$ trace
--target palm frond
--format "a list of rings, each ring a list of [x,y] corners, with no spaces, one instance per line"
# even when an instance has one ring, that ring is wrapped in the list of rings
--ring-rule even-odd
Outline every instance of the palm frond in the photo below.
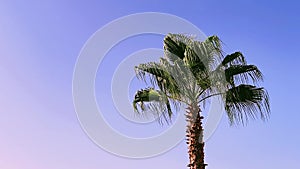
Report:
[[[222,58],[222,54],[221,43],[220,39],[216,36],[212,36],[203,41],[204,42],[197,41],[193,41],[190,46],[187,47],[186,50],[184,59],[185,63],[190,69],[196,79],[198,83],[202,88],[203,89],[207,89],[210,84],[209,75],[211,72],[221,60]]]
[[[151,113],[160,119],[163,117],[166,121],[167,122],[172,119],[170,118],[173,114],[170,103],[167,96],[162,92],[153,88],[148,88],[137,91],[136,93],[132,104],[135,111],[140,114],[144,114]]]
[[[200,60],[201,61],[204,66],[205,64],[206,69],[208,69],[212,70],[217,64],[217,63],[221,61],[223,53],[222,55],[222,53],[221,40],[216,36],[210,36],[204,41],[193,41],[190,48],[192,49],[195,54],[190,56],[194,57],[196,56],[197,58],[192,60],[198,61]]]
[[[195,98],[199,90],[199,88],[197,85],[197,81],[195,77],[187,65],[181,60],[177,60],[174,64],[171,71],[172,75],[176,80],[178,86],[180,90],[180,93],[182,101],[185,100],[184,102],[189,102],[186,100],[191,100]]]
[[[207,42],[211,43],[212,47],[213,45],[214,51],[216,51],[219,56],[220,53],[221,55],[223,51],[222,50],[222,42],[218,36],[214,35],[209,37],[204,41]]]
[[[242,84],[236,87],[234,87],[228,90],[226,94],[226,100],[225,109],[229,118],[230,122],[230,124],[240,124],[238,123],[246,124],[246,122],[250,119],[248,118],[254,119],[259,118],[263,120],[264,120],[268,119],[270,111],[269,98],[267,91],[262,88],[258,88],[254,86]]]
[[[227,82],[231,84],[233,86],[235,86],[236,83],[249,83],[249,78],[251,79],[253,83],[256,83],[263,80],[263,75],[259,69],[254,65],[233,65],[225,69],[225,75]]]
[[[169,94],[173,96],[174,97],[178,97],[179,93],[179,89],[178,88],[177,83],[173,77],[170,73],[170,68],[168,68],[166,67],[166,63],[160,64],[162,63],[148,62],[150,63],[142,64],[141,64],[135,67],[136,73],[138,78],[145,80],[147,75],[150,79],[150,81],[153,86],[158,86],[160,90],[166,94]],[[161,61],[161,62],[165,62],[162,58]]]
[[[241,52],[237,52],[230,54],[225,56],[225,57],[222,62],[223,67],[224,66],[228,64],[233,65],[241,64],[242,65],[246,65],[247,63],[246,64],[246,60],[245,58]]]
[[[165,56],[172,62],[173,62],[179,58],[182,59],[184,58],[184,54],[186,46],[186,44],[185,43],[181,41],[176,38],[176,35],[172,34],[168,34],[164,39],[164,46]]]
[[[189,66],[188,67],[191,71],[195,77],[195,78],[199,78],[204,76],[207,75],[208,69],[207,64],[205,62],[204,57],[201,58],[198,52],[198,55],[194,50],[195,48],[188,47],[185,52],[185,56],[183,60],[185,65]]]

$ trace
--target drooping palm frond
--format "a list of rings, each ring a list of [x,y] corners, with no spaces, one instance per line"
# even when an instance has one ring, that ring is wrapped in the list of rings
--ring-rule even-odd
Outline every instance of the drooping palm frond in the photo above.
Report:
[[[222,62],[223,67],[224,66],[228,64],[233,65],[241,64],[242,65],[246,65],[247,63],[245,58],[241,52],[235,52],[233,53],[225,56],[225,57]]]
[[[254,119],[259,118],[263,120],[266,120],[269,116],[270,111],[269,98],[267,91],[264,90],[264,88],[258,88],[254,86],[242,84],[242,85],[237,86],[230,89],[226,92],[226,98],[225,109],[229,118],[231,124],[240,124],[238,123],[246,124],[246,122],[250,119]]]
[[[162,92],[153,88],[148,88],[137,91],[134,98],[133,103],[134,110],[138,113],[151,113],[159,118],[161,118],[161,116],[168,122],[173,114],[170,103],[167,96]],[[139,105],[139,109],[138,107],[137,105]]]
[[[135,67],[136,73],[138,78],[145,80],[147,75],[149,77],[150,81],[153,86],[158,86],[161,91],[167,95],[171,95],[174,98],[179,97],[180,92],[176,81],[172,75],[170,69],[171,65],[168,65],[168,64],[165,60],[161,58],[160,63],[150,62],[145,64],[141,64]]]
[[[225,75],[227,82],[231,84],[233,86],[235,86],[236,83],[249,83],[249,78],[251,79],[254,84],[255,84],[259,81],[262,81],[263,79],[263,75],[259,69],[254,65],[231,65],[231,66],[225,69]]]

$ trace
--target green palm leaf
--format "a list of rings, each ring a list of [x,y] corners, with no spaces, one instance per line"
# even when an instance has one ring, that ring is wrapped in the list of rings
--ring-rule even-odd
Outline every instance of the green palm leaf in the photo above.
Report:
[[[166,94],[171,95],[174,97],[178,97],[178,96],[180,92],[176,82],[172,75],[171,75],[169,70],[166,66],[166,64],[162,64],[153,62],[148,62],[150,63],[142,64],[141,64],[135,67],[135,68],[137,75],[138,78],[145,80],[147,74],[150,79],[151,84],[155,86],[158,86],[160,90],[164,92]],[[164,62],[162,59],[160,60],[163,62]]]
[[[253,119],[260,118],[265,121],[269,116],[270,110],[268,93],[263,89],[265,88],[258,88],[254,86],[242,84],[236,87],[234,87],[228,90],[226,94],[226,102],[225,109],[229,118],[231,124],[238,123],[236,124],[240,123],[245,124],[249,119],[249,118]]]
[[[235,84],[236,83],[249,83],[249,78],[251,79],[253,83],[257,83],[259,81],[263,80],[263,76],[260,70],[254,65],[232,65],[226,69],[225,70],[225,75],[227,82],[229,82],[233,87]]]
[[[162,114],[162,116],[167,122],[170,120],[173,113],[171,107],[170,103],[166,95],[162,92],[153,88],[146,88],[148,89],[143,89],[136,92],[133,103],[134,110],[139,113],[140,111],[138,110],[141,109],[143,113],[144,112],[148,111],[153,113],[161,118],[159,115]],[[139,105],[139,109],[138,106],[137,105]]]
[[[245,65],[246,63],[246,62],[245,58],[241,52],[237,52],[230,54],[225,56],[225,57],[222,62],[222,66],[223,64],[224,66],[228,64],[233,65],[240,64]]]
[[[180,38],[176,36],[178,35],[173,34],[169,34],[165,37],[164,42],[165,57],[166,55],[172,63],[173,62],[179,58],[182,59],[184,58],[184,55],[186,47],[186,43],[182,42],[183,41],[178,39]]]

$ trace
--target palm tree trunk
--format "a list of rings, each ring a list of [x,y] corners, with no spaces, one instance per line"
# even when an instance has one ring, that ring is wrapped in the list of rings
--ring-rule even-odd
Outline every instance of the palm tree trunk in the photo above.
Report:
[[[203,131],[202,122],[203,116],[200,116],[200,108],[197,103],[188,106],[187,111],[186,117],[187,121],[187,133],[186,138],[187,136],[187,142],[189,151],[188,151],[190,162],[191,163],[187,166],[191,169],[205,169],[205,168],[207,164],[204,164],[204,148],[203,135]]]

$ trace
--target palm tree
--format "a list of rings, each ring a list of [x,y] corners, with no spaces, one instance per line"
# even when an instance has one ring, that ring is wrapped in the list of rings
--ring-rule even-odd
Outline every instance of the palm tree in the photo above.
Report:
[[[269,116],[270,110],[268,92],[262,87],[257,87],[259,82],[263,80],[262,74],[256,66],[247,64],[245,58],[241,52],[235,52],[226,56],[222,50],[222,41],[216,36],[210,36],[204,41],[198,41],[195,37],[179,34],[168,34],[164,40],[164,57],[160,58],[160,62],[151,62],[139,65],[135,67],[137,77],[143,80],[151,82],[152,87],[137,91],[133,102],[134,110],[139,113],[155,112],[166,121],[170,123],[174,110],[180,104],[184,104],[187,106],[186,113],[187,126],[186,135],[190,162],[188,166],[191,169],[204,169],[207,164],[204,163],[204,147],[201,109],[209,98],[216,96],[222,97],[223,104],[231,125],[240,124],[247,124],[249,119],[255,119],[259,118],[265,121]],[[173,103],[173,108],[170,103]]]

